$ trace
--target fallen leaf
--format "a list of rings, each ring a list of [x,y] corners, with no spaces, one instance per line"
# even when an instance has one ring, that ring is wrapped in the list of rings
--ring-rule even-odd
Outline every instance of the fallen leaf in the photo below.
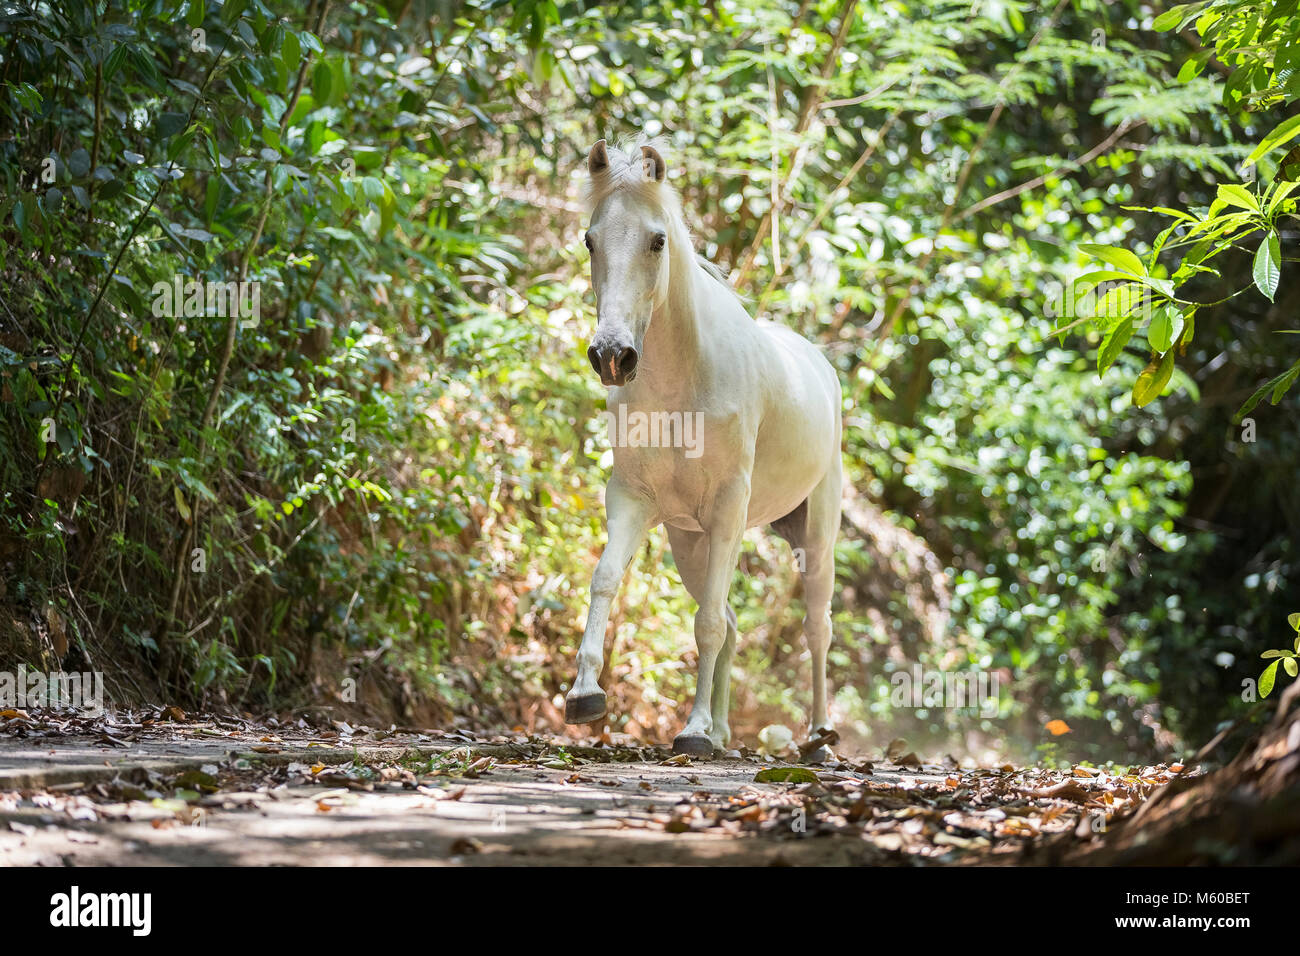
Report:
[[[174,782],[176,786],[193,790],[203,790],[207,792],[215,792],[219,789],[215,777],[200,770],[189,770],[178,776]]]
[[[781,767],[761,769],[755,776],[754,781],[761,783],[811,783],[819,781],[817,775],[806,767]]]
[[[1034,798],[1050,798],[1065,799],[1080,802],[1086,802],[1092,796],[1073,779],[1068,779],[1060,783],[1043,789],[1022,789],[1023,793]]]

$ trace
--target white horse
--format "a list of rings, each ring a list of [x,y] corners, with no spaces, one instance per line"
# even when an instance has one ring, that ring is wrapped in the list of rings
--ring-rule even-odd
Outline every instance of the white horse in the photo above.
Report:
[[[717,268],[696,255],[676,191],[665,180],[665,161],[651,144],[627,154],[600,141],[588,153],[592,217],[586,236],[599,321],[587,356],[607,387],[610,420],[669,423],[693,419],[703,427],[690,454],[670,441],[616,440],[606,496],[608,543],[593,575],[589,613],[578,656],[578,673],[566,700],[567,723],[595,723],[606,715],[606,697],[597,682],[604,663],[604,639],[611,605],[629,562],[651,528],[664,524],[682,581],[699,606],[693,623],[699,659],[697,689],[690,717],[672,745],[675,752],[707,757],[727,746],[730,670],[738,629],[727,597],[745,529],[768,524],[794,547],[805,586],[804,630],[812,657],[813,695],[810,737],[829,729],[825,669],[831,634],[830,606],[834,582],[834,548],[841,515],[841,390],[835,371],[819,350],[792,330],[752,319]]]

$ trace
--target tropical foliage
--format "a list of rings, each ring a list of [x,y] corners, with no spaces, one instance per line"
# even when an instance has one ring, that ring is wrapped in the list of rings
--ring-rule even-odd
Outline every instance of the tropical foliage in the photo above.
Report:
[[[1281,232],[1284,222],[1297,219],[1296,199],[1290,195],[1300,183],[1300,146],[1279,157],[1275,151],[1300,136],[1300,117],[1291,117],[1267,132],[1240,165],[1244,173],[1255,173],[1255,164],[1266,157],[1269,176],[1255,184],[1221,181],[1208,208],[1186,209],[1159,207],[1146,209],[1174,219],[1151,244],[1146,261],[1124,248],[1092,245],[1083,247],[1107,266],[1079,277],[1074,284],[1075,301],[1086,300],[1102,282],[1110,289],[1094,304],[1092,316],[1105,334],[1097,366],[1102,375],[1143,324],[1152,359],[1138,376],[1133,389],[1133,403],[1143,407],[1159,395],[1171,378],[1176,356],[1194,337],[1197,310],[1207,305],[1221,305],[1253,288],[1273,303],[1282,269]],[[1227,74],[1222,89],[1223,108],[1232,117],[1255,127],[1251,114],[1300,98],[1300,23],[1294,2],[1263,4],[1229,0],[1178,5],[1157,17],[1153,25],[1156,30],[1179,30],[1194,24],[1202,47],[1187,57],[1178,75],[1178,82],[1193,82],[1213,60]],[[1300,375],[1299,361],[1260,386],[1238,409],[1238,423],[1267,396],[1275,406]],[[1254,244],[1250,283],[1227,293],[1223,288],[1223,271],[1214,260]],[[1214,298],[1210,303],[1196,299],[1196,287],[1203,284]],[[1159,263],[1160,253],[1177,253],[1177,263],[1167,267]],[[1300,335],[1300,329],[1278,330]],[[1212,277],[1208,284],[1192,281]]]
[[[702,251],[725,267],[755,309],[822,342],[846,385],[846,462],[853,487],[843,536],[832,677],[841,725],[874,742],[918,734],[952,750],[1037,747],[1047,719],[1068,718],[1076,758],[1176,748],[1232,716],[1300,581],[1292,340],[1295,204],[1283,104],[1294,99],[1295,4],[1208,3],[1162,13],[1145,2],[759,0],[602,5],[548,0],[280,5],[251,0],[108,0],[52,4],[7,0],[0,20],[0,658],[105,670],[115,696],[364,714],[403,724],[434,715],[558,730],[592,566],[602,543],[603,395],[583,356],[592,321],[581,236],[581,157],[600,136],[661,135]],[[691,607],[654,536],[619,599],[611,661],[616,731],[662,741],[685,713]],[[802,720],[807,680],[789,557],[764,536],[751,538],[738,577],[737,731]],[[1002,693],[994,715],[892,705],[891,679],[916,667],[998,674]]]

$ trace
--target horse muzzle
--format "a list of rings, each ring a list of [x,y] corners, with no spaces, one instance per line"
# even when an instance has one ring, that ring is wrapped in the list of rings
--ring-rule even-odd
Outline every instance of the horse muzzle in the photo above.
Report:
[[[607,387],[625,385],[635,378],[638,356],[637,350],[629,345],[604,342],[593,344],[587,351],[587,356],[593,368],[600,376],[602,384]]]

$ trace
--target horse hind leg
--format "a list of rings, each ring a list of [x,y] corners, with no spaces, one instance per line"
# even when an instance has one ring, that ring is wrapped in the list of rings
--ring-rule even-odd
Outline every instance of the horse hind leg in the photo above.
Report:
[[[834,585],[834,547],[840,521],[841,491],[841,473],[837,465],[797,509],[771,525],[773,530],[792,545],[804,585],[806,612],[802,626],[811,655],[813,695],[809,740],[813,739],[832,729],[827,710],[826,662],[832,636],[831,621],[831,601]],[[805,755],[805,760],[814,764],[830,758],[828,747],[821,746]]]
[[[834,582],[834,538],[828,542],[809,549],[806,569],[803,574],[806,606],[804,622],[804,634],[810,650],[812,669],[813,696],[809,735],[813,739],[832,729],[828,715],[826,669],[828,652],[832,637],[831,616],[831,600]],[[814,763],[821,762],[831,757],[828,748],[824,744],[805,755],[805,761]]]

